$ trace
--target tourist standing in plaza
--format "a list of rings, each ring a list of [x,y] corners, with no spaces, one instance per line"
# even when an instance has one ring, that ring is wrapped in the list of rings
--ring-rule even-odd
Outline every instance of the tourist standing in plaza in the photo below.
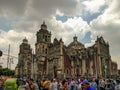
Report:
[[[92,87],[91,87],[87,79],[84,79],[81,85],[82,85],[82,90],[96,90]]]
[[[68,90],[68,84],[66,80],[63,80],[62,82],[63,90]]]
[[[43,90],[50,90],[50,88],[51,82],[47,79],[45,80],[43,80],[43,85],[42,83],[43,87]]]
[[[71,89],[72,90],[74,90],[75,84],[75,80],[73,78],[70,83]]]
[[[52,85],[51,86],[52,90],[58,90],[58,83],[56,79],[53,79]]]
[[[36,84],[33,79],[30,79],[27,81],[26,90],[39,90],[39,89],[36,85]]]
[[[99,84],[100,90],[105,90],[105,81],[102,77],[99,82]]]
[[[95,89],[93,90],[97,90],[97,83],[95,82],[95,78],[93,78],[92,81],[91,86]]]
[[[5,90],[4,87],[4,82],[1,78],[0,80],[0,90]]]

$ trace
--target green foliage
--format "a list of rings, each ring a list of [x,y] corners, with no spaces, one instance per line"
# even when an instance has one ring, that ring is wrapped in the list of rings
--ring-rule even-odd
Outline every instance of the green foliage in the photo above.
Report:
[[[12,70],[5,68],[0,68],[0,75],[13,76],[14,74],[14,70]]]
[[[118,75],[120,75],[120,70],[118,70]]]

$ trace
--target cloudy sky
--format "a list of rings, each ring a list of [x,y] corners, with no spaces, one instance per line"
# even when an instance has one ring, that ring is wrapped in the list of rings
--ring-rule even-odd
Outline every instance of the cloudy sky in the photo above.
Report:
[[[85,44],[86,47],[92,45],[98,36],[103,36],[105,40],[109,42],[110,46],[110,53],[113,61],[115,61],[120,65],[120,61],[119,63],[120,57],[120,0],[0,0],[0,50],[2,50],[4,54],[8,54],[8,47],[10,43],[10,55],[17,57],[18,57],[19,50],[19,46],[22,42],[22,40],[26,37],[31,45],[31,49],[32,47],[34,50],[34,46],[36,41],[36,33],[40,28],[40,26],[44,20],[48,27],[48,30],[50,30],[52,34],[52,41],[55,37],[59,39],[61,36],[64,42],[66,46],[67,45],[73,40],[73,36],[77,35],[78,39],[81,43]],[[1,63],[3,67],[7,67],[6,60],[7,62],[7,58],[6,56],[2,56],[0,62]],[[12,64],[12,69],[13,67],[13,70],[17,63],[17,59],[13,57],[14,64]],[[119,67],[120,70],[120,66]]]

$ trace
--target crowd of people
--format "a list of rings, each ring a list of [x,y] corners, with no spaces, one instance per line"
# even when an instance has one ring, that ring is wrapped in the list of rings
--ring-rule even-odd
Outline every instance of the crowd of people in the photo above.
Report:
[[[94,83],[92,86],[92,84],[90,85],[89,81],[87,79],[81,80],[83,79],[65,79],[61,80],[63,79],[57,79],[55,78],[51,80],[47,79],[42,79],[44,80],[38,79],[35,81],[32,79],[26,79],[25,81],[21,79],[19,79],[20,85],[24,85],[25,89],[26,90],[87,90],[87,88],[90,88],[88,90],[96,90],[93,88],[97,88],[97,84],[95,87]]]
[[[120,81],[119,79],[114,80],[112,79],[107,79],[101,78],[97,79],[93,78],[79,78],[75,79],[71,78],[63,79],[54,78],[51,80],[50,80],[46,78],[47,79],[37,79],[36,81],[32,79],[26,79],[26,81],[24,85],[25,85],[25,90],[114,90],[117,85],[119,85]],[[117,90],[119,90],[119,87],[118,88],[118,89],[115,90]]]
[[[30,78],[28,78],[25,80],[21,78],[19,80],[18,78],[19,84],[19,88],[18,90],[115,90],[115,89],[116,86],[117,87],[118,89],[116,89],[117,90],[119,90],[119,88],[117,85],[119,85],[120,81],[119,79],[114,80],[110,79],[98,78],[100,79],[90,78],[79,78],[75,79],[71,78],[63,79],[54,78],[51,80],[50,80],[46,78],[47,79],[42,79],[38,78],[37,80],[34,80]],[[4,81],[5,80],[0,79],[0,90],[5,90]],[[21,89],[20,88],[21,86],[23,88]]]
[[[35,81],[32,79],[26,80],[27,82],[25,86],[26,88],[26,90],[115,90],[115,88],[118,84],[119,86],[120,80],[118,79],[116,80],[110,79],[98,78],[100,79],[90,78],[86,78],[72,79],[73,78],[66,79],[62,79],[64,80],[55,78],[51,80],[47,79],[42,79],[44,80],[38,79]],[[119,89],[120,88],[116,89],[119,90]]]

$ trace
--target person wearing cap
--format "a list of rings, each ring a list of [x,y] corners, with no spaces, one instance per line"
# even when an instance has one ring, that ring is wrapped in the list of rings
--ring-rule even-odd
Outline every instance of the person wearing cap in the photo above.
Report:
[[[85,81],[84,79],[82,83],[81,86],[82,84],[82,89],[85,90],[93,90],[95,89],[91,87],[87,79],[85,79]]]

